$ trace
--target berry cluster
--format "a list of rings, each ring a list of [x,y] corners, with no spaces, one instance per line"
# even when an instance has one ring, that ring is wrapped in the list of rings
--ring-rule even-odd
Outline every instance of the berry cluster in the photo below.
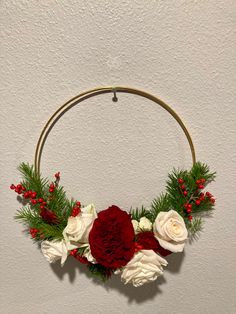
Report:
[[[89,263],[86,257],[80,255],[78,251],[78,249],[74,249],[70,251],[70,255],[77,259],[79,261],[84,264],[89,264]]]
[[[81,211],[81,203],[78,201],[77,201],[72,210],[71,215],[72,217],[76,217]]]
[[[180,186],[180,188],[184,196],[187,197],[188,196],[188,192],[187,192],[185,184],[184,186],[184,181],[181,177],[180,179],[179,177],[178,182]]]
[[[204,193],[202,192],[199,193],[199,191],[205,188],[205,184],[206,180],[203,178],[198,179],[195,181],[196,185],[196,189],[194,193],[192,195],[188,195],[188,192],[184,183],[186,182],[181,178],[178,178],[179,187],[181,192],[185,197],[189,196],[190,197],[188,201],[184,205],[184,210],[186,214],[189,221],[191,221],[193,217],[192,217],[191,213],[192,213],[193,206],[200,206],[202,202],[206,202],[210,201],[213,206],[215,202],[213,195],[209,192]]]
[[[12,184],[11,183],[10,189],[13,190],[20,195],[26,200],[29,200],[32,206],[36,206],[40,209],[39,214],[45,222],[49,223],[50,224],[54,224],[58,222],[58,220],[56,214],[48,208],[48,204],[51,199],[52,199],[52,195],[56,188],[57,188],[60,178],[60,171],[55,174],[56,181],[55,179],[55,182],[50,184],[48,191],[49,191],[49,195],[43,198],[41,197],[37,197],[37,192],[31,190],[27,190],[26,187],[21,184],[21,183],[16,185]],[[34,237],[35,237],[38,231],[37,229],[31,228],[30,229],[30,234]],[[35,231],[33,230],[37,230],[37,232]]]
[[[200,204],[204,201],[210,201],[213,206],[215,203],[215,199],[211,193],[210,192],[206,192],[206,193],[201,192],[199,195],[199,197],[195,200],[195,204],[198,206],[200,206]]]
[[[33,228],[29,228],[29,231],[32,237],[32,238],[36,238],[39,232],[39,229]]]

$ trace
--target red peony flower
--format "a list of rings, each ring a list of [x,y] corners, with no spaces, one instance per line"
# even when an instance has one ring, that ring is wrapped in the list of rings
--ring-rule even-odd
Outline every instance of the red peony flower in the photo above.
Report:
[[[137,239],[135,244],[136,250],[142,250],[140,249],[149,250],[153,250],[157,253],[161,254],[162,256],[166,256],[172,253],[172,252],[161,247],[158,241],[154,236],[153,232],[142,232],[137,235]]]
[[[94,220],[93,226],[90,232],[89,237],[89,242],[92,256],[97,260],[97,262],[105,267],[112,268],[119,268],[126,265],[130,261],[134,254],[134,240],[135,236],[133,226],[131,222],[131,219],[128,213],[113,205],[107,209],[102,211],[98,213],[98,218]]]

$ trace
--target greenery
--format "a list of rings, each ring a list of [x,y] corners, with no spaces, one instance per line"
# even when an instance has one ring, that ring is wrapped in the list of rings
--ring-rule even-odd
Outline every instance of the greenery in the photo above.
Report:
[[[62,233],[67,224],[68,218],[71,214],[72,209],[75,205],[75,201],[68,199],[64,190],[63,187],[59,186],[57,180],[50,182],[46,179],[44,179],[38,174],[34,171],[33,166],[23,163],[18,167],[23,177],[23,179],[20,184],[25,188],[26,192],[31,191],[36,192],[37,197],[37,204],[32,204],[29,199],[25,199],[23,194],[22,198],[22,202],[27,204],[23,208],[18,211],[14,219],[20,220],[30,228],[34,228],[39,230],[34,240],[53,240],[51,239],[59,240],[63,238]],[[41,211],[40,206],[43,204],[38,202],[40,198],[46,202],[45,209],[49,214],[54,213],[57,222],[56,224],[46,220],[40,215]],[[52,183],[55,187],[52,193],[49,192],[50,186]]]
[[[27,225],[29,232],[35,241],[50,240],[59,240],[63,239],[63,231],[67,224],[68,219],[76,205],[76,201],[68,199],[62,186],[59,185],[59,178],[55,175],[56,179],[53,182],[43,178],[35,172],[34,168],[28,164],[22,163],[19,167],[23,179],[19,185],[11,187],[22,197],[23,206],[14,217]],[[144,207],[132,209],[130,211],[131,218],[138,221],[143,217],[148,218],[153,224],[159,212],[168,211],[172,208],[179,213],[183,218],[191,238],[195,238],[202,229],[203,217],[210,215],[214,207],[214,200],[209,192],[203,193],[203,189],[211,182],[215,180],[215,173],[210,171],[208,165],[198,162],[196,162],[190,171],[175,169],[168,175],[166,191],[152,201],[149,209]],[[88,263],[88,267],[91,273],[104,281],[110,277],[114,271],[99,264]],[[86,247],[82,247],[77,250],[80,256],[84,255]],[[35,193],[35,197],[27,197],[27,193]],[[187,205],[191,207],[191,214],[187,210]]]
[[[152,222],[154,222],[158,214],[162,211],[168,211],[173,209],[179,213],[184,219],[190,235],[190,237],[195,236],[202,230],[202,222],[203,224],[202,216],[210,213],[214,209],[214,205],[211,201],[211,199],[205,196],[198,206],[195,202],[200,198],[202,191],[198,187],[197,180],[204,180],[204,189],[210,182],[214,181],[216,174],[215,172],[210,172],[209,168],[205,163],[196,162],[190,171],[185,170],[175,169],[168,175],[166,190],[167,192],[154,199],[151,204],[150,210],[145,209],[143,205],[140,209],[131,210],[132,219],[139,221],[142,216],[147,217]],[[191,221],[189,220],[189,216],[186,212],[185,204],[191,204],[191,216],[193,217]],[[184,195],[181,185],[178,180],[182,179],[187,195]]]

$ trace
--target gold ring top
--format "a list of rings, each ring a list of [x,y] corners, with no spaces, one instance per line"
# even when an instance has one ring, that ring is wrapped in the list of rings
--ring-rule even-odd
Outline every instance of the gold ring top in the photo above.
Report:
[[[182,129],[188,141],[191,152],[193,165],[196,161],[195,151],[192,139],[186,127],[181,119],[175,111],[168,105],[158,98],[148,93],[141,90],[127,87],[115,86],[110,86],[108,87],[101,87],[86,91],[74,97],[69,100],[54,112],[45,125],[40,135],[36,146],[34,164],[35,170],[39,175],[40,171],[40,167],[41,157],[44,145],[47,137],[54,124],[57,122],[64,113],[74,106],[83,101],[90,98],[101,94],[112,93],[114,94],[113,101],[117,101],[117,93],[125,93],[137,95],[148,99],[156,103],[170,113],[172,116],[178,123]]]

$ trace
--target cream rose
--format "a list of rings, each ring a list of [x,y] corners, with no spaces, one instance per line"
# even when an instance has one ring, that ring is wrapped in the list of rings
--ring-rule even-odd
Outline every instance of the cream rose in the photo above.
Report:
[[[83,255],[83,256],[87,258],[88,261],[94,264],[98,263],[97,262],[96,259],[92,256],[90,246],[89,244],[85,249]]]
[[[41,243],[41,249],[43,254],[49,263],[54,263],[58,260],[61,259],[61,265],[63,266],[67,258],[68,254],[67,248],[64,240],[60,241],[48,241],[46,240]]]
[[[133,220],[131,221],[134,229],[136,235],[140,230],[139,227],[139,222],[137,220]]]
[[[147,218],[146,217],[142,217],[139,222],[136,220],[132,220],[132,223],[134,228],[135,234],[139,233],[140,232],[147,231],[151,231],[152,229],[152,225],[151,221]]]
[[[156,238],[159,242],[162,247],[172,252],[182,252],[187,238],[188,234],[183,218],[174,210],[171,210],[167,212],[160,212],[157,216],[155,221],[153,225],[153,231]]]
[[[123,268],[121,276],[121,280],[126,284],[131,283],[136,287],[141,286],[146,283],[156,280],[159,276],[163,274],[163,270],[162,266],[167,266],[167,261],[158,255],[152,250],[142,250],[137,253],[134,256],[128,264]]]
[[[147,218],[146,217],[142,217],[139,222],[139,228],[143,231],[151,231],[152,229],[152,225],[151,221]]]
[[[69,217],[67,225],[63,232],[63,234],[68,250],[71,250],[81,246],[82,244],[87,243],[88,243],[88,237],[94,221],[97,217],[97,214],[95,208],[93,204],[91,204],[86,207],[82,208],[80,214],[75,217]]]

